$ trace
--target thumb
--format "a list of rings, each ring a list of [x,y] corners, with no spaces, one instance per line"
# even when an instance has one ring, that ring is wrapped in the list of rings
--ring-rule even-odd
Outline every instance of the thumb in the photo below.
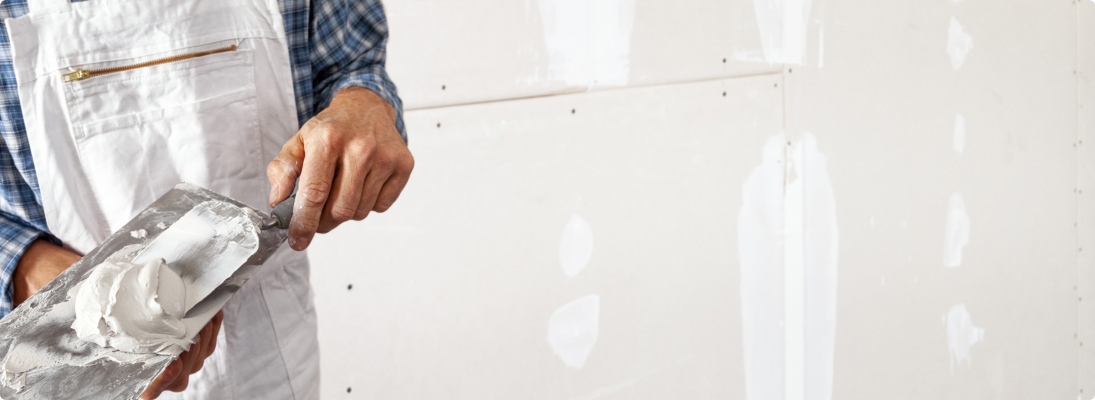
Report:
[[[271,207],[285,199],[292,193],[296,181],[301,172],[305,151],[302,136],[298,133],[283,145],[282,150],[268,166],[267,173],[271,189],[269,201]]]

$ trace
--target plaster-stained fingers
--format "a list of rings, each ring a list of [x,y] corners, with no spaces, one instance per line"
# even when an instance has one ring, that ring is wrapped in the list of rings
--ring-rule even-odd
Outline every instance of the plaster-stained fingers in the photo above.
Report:
[[[305,141],[305,151],[307,155],[304,159],[299,181],[292,219],[289,230],[289,243],[292,248],[298,251],[304,250],[308,246],[319,226],[324,207],[330,195],[340,150],[331,137],[331,128],[324,126],[317,126],[313,130],[321,133],[310,134],[310,138]]]
[[[271,208],[292,194],[297,179],[301,172],[304,156],[304,142],[299,132],[283,145],[282,150],[267,167],[268,180],[271,186],[271,191],[269,200]]]
[[[367,173],[372,163],[372,156],[374,146],[362,144],[348,145],[341,155],[332,190],[324,210],[318,232],[327,233],[342,223],[354,218],[362,195]]]

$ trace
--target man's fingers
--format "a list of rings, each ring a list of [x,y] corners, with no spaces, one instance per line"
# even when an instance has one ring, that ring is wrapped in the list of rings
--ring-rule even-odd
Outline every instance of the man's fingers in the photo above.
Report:
[[[289,244],[294,250],[301,251],[307,248],[319,226],[320,218],[327,200],[330,194],[340,148],[329,139],[330,134],[320,133],[311,134],[305,145],[307,155],[304,159],[298,185],[298,189],[289,230]],[[322,131],[325,127],[319,126],[312,131]]]
[[[192,347],[190,351],[194,353],[194,359],[187,374],[194,374],[204,365],[204,361],[209,343],[211,342],[210,337],[212,330],[212,325],[207,323],[207,325],[202,328],[197,337],[197,342]]]
[[[378,195],[372,210],[381,213],[387,211],[396,201],[409,180],[410,173],[413,168],[413,157],[409,162],[409,164],[403,165],[397,168],[396,172],[391,175],[384,184]]]
[[[183,364],[181,359],[177,358],[170,363],[160,375],[155,378],[145,391],[141,394],[141,399],[146,400],[156,399],[166,388],[170,384],[174,382],[183,371]]]
[[[367,217],[376,201],[378,195],[387,179],[390,175],[390,171],[386,171],[377,169],[373,169],[366,178],[364,190],[360,199],[354,218],[356,220],[361,220]]]
[[[191,351],[184,352],[178,357],[182,364],[182,368],[176,379],[168,384],[165,388],[166,391],[179,392],[185,390],[188,385],[189,377],[191,369],[197,357],[198,353],[195,346],[192,346]]]
[[[305,152],[304,144],[301,135],[298,133],[285,144],[276,158],[268,165],[267,170],[268,179],[271,186],[271,191],[269,201],[271,207],[288,197],[293,191],[296,179],[300,175]]]
[[[219,337],[219,333],[222,323],[224,317],[223,310],[217,313],[213,318],[210,323],[212,326],[212,335],[211,333],[212,340],[209,341],[209,345],[204,355],[206,358],[210,356],[215,351],[217,343],[217,338]]]
[[[371,146],[361,145],[355,145],[344,150],[339,165],[334,182],[331,194],[325,206],[318,232],[327,233],[342,223],[354,218],[362,196],[363,186],[366,180],[366,174],[372,163],[371,155],[373,151]]]

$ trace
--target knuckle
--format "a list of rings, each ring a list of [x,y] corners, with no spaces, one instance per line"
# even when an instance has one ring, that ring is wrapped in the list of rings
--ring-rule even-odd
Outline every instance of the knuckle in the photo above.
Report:
[[[331,216],[334,221],[339,222],[344,222],[354,217],[356,213],[356,209],[344,206],[345,205],[334,205],[331,210]]]
[[[330,193],[331,187],[331,182],[313,181],[301,185],[298,196],[298,200],[303,202],[304,207],[320,207],[325,204],[326,200]]]
[[[406,153],[405,157],[400,157],[398,164],[398,171],[405,174],[409,174],[413,170],[415,163],[414,157],[410,153]]]

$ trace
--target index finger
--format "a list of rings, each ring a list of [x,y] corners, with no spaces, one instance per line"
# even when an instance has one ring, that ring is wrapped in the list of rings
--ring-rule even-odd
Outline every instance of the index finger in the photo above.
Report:
[[[323,139],[324,135],[312,135],[313,140],[305,140],[305,154],[293,211],[293,216],[290,224],[288,243],[294,250],[301,251],[308,247],[319,226],[322,211],[330,194],[338,157],[338,149],[329,142]]]

